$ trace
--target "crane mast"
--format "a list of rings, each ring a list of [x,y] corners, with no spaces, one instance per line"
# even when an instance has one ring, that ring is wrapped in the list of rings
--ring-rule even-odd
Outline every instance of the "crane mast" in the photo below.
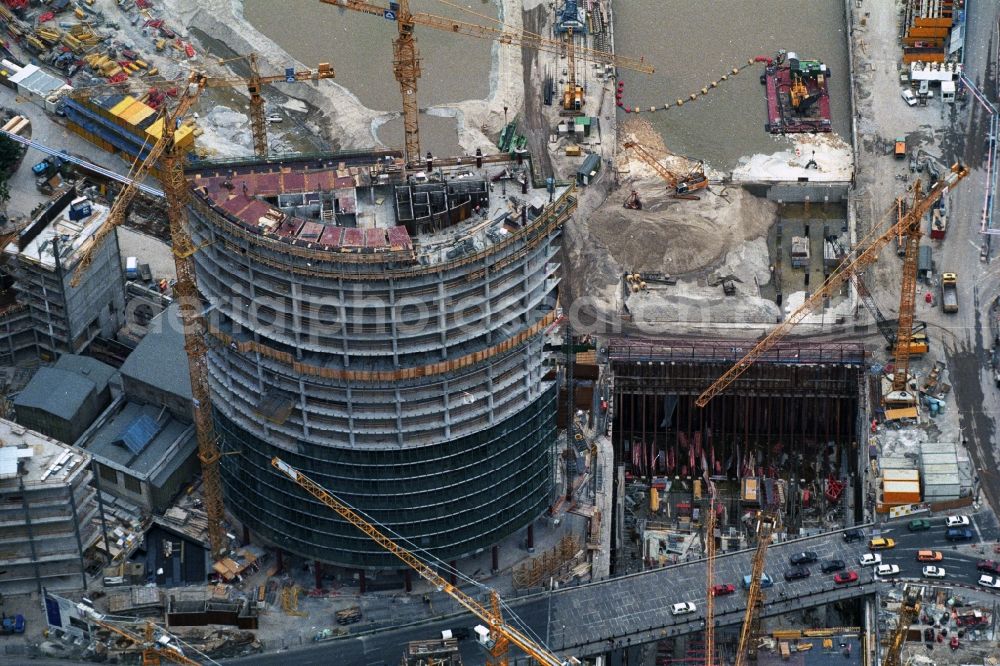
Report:
[[[955,163],[947,175],[936,183],[926,196],[919,199],[915,206],[893,225],[881,233],[877,223],[859,246],[853,258],[849,257],[838,266],[809,298],[749,351],[696,399],[695,404],[703,408],[716,396],[720,394],[818,306],[833,296],[854,273],[862,271],[876,261],[882,249],[902,230],[908,233],[911,227],[918,226],[924,215],[942,195],[969,174],[968,167]],[[897,334],[897,353],[902,340],[909,341],[912,328],[913,315],[912,308],[905,325],[910,328],[903,328],[904,313],[900,312],[900,328]],[[915,289],[915,272],[914,279],[908,288]],[[917,270],[914,253],[913,271]],[[904,275],[904,289],[908,285]],[[905,298],[901,295],[901,304]]]
[[[429,565],[405,548],[398,544],[350,507],[307,476],[279,458],[274,456],[271,462],[274,467],[319,501],[334,511],[349,523],[353,525],[384,549],[394,555],[439,590],[444,591],[465,609],[489,625],[493,643],[489,648],[491,666],[509,666],[508,652],[509,644],[513,643],[543,666],[566,666],[579,663],[574,657],[564,661],[523,633],[505,622],[502,615],[499,596],[494,589],[490,591],[490,609],[484,606],[440,575]]]
[[[910,627],[919,615],[921,594],[919,588],[907,586],[904,590],[903,599],[898,612],[898,623],[890,638],[888,647],[881,666],[902,666],[901,654],[903,645]]]
[[[183,155],[176,151],[174,143],[174,124],[164,127],[164,135],[168,140],[168,147],[164,154],[165,172],[164,189],[168,207],[167,213],[176,273],[175,292],[178,298],[191,386],[198,454],[202,470],[204,500],[213,559],[220,559],[224,554],[226,543],[225,539],[223,494],[219,466],[220,455],[213,420],[207,366],[207,349],[201,299],[196,285],[193,256],[197,250],[188,232],[187,207],[188,185],[183,172]]]
[[[898,313],[898,324],[894,352],[894,366],[892,391],[886,398],[887,404],[910,406],[916,404],[916,396],[907,391],[909,362],[911,351],[910,341],[915,310],[916,288],[921,226],[917,217],[917,223],[908,225],[905,230],[905,253],[902,271],[902,282]],[[918,179],[914,184],[913,191],[914,200],[912,209],[922,208],[923,201],[921,184]]]
[[[755,659],[757,651],[756,638],[759,629],[760,617],[760,609],[763,605],[764,597],[761,581],[765,567],[767,550],[774,532],[780,522],[778,512],[762,511],[757,514],[757,534],[758,542],[753,556],[747,602],[736,657],[736,666],[744,666],[748,659]]]
[[[713,588],[714,578],[714,569],[716,550],[715,538],[716,516],[714,484],[708,479],[710,495],[709,514],[706,526],[706,588],[705,643],[705,666],[713,666],[715,662],[715,652],[714,592]]]

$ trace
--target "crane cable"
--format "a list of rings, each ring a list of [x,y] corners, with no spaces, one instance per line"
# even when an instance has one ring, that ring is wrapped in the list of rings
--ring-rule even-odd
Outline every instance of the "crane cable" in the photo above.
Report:
[[[433,564],[444,572],[452,575],[482,592],[489,593],[493,591],[491,588],[463,573],[440,558],[397,532],[389,526],[375,519],[360,509],[355,507],[328,490],[323,489],[333,498],[344,506],[348,507],[355,513],[390,536],[398,543],[407,545],[408,549],[415,557],[419,552],[424,557],[417,557],[426,565]],[[502,597],[499,604],[508,612],[504,619],[506,623],[515,625],[525,633],[531,635],[538,644],[546,648],[549,652],[553,652],[545,642],[516,613]]]

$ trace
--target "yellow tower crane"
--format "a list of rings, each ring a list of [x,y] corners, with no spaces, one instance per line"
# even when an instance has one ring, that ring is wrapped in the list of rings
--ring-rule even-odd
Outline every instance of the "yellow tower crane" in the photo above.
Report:
[[[445,592],[464,608],[487,624],[490,631],[492,643],[488,648],[490,657],[487,663],[491,666],[509,666],[509,645],[513,643],[542,666],[567,666],[580,663],[574,658],[562,659],[505,621],[502,615],[499,596],[494,589],[490,591],[490,608],[486,607],[441,576],[430,566],[404,547],[400,546],[351,508],[301,472],[279,458],[275,456],[271,461],[273,466],[311,495],[353,525],[383,548],[394,555],[438,589]]]
[[[408,164],[421,158],[418,122],[417,82],[421,74],[420,59],[414,32],[415,26],[419,25],[443,31],[497,41],[503,44],[560,55],[567,46],[566,42],[546,38],[531,32],[505,27],[491,27],[420,12],[414,13],[409,10],[409,0],[398,0],[392,9],[361,0],[320,0],[320,2],[378,17],[395,21],[398,34],[393,43],[393,63],[395,77],[400,86],[404,127],[405,158]],[[625,57],[593,49],[568,46],[574,55],[582,60],[609,64],[652,74],[655,70],[640,59]]]
[[[901,654],[903,644],[911,626],[916,620],[919,614],[921,605],[920,601],[921,597],[920,588],[909,586],[904,588],[903,599],[898,612],[898,623],[890,638],[887,650],[881,666],[902,666]]]
[[[266,158],[268,153],[268,144],[264,102],[261,92],[262,85],[279,82],[316,81],[335,78],[335,72],[329,63],[320,63],[316,70],[309,69],[296,71],[290,71],[285,74],[260,76],[256,54],[249,54],[248,59],[250,74],[249,78],[222,78],[210,77],[206,79],[205,87],[246,86],[250,97],[249,114],[255,154],[259,158]]]
[[[744,666],[748,659],[756,659],[757,648],[756,641],[760,623],[760,610],[764,602],[764,596],[761,579],[765,572],[766,554],[774,533],[780,524],[780,512],[763,510],[757,513],[756,533],[758,541],[752,560],[750,579],[747,601],[735,662],[736,666]]]
[[[174,137],[178,124],[193,105],[204,88],[206,80],[202,74],[192,73],[187,79],[177,106],[171,111],[164,105],[161,114],[162,123],[161,136],[149,150],[145,159],[131,170],[131,180],[121,191],[113,204],[106,220],[96,232],[83,252],[70,283],[76,287],[93,260],[95,251],[103,239],[125,220],[140,183],[155,165],[160,161],[177,280],[174,289],[179,303],[193,399],[192,403],[199,458],[202,470],[204,499],[212,557],[217,560],[224,556],[226,544],[225,538],[223,497],[219,469],[219,451],[212,416],[206,361],[207,348],[204,336],[205,326],[201,312],[202,307],[195,280],[192,256],[197,250],[188,233],[186,204],[188,189],[183,170],[183,154],[175,150]]]
[[[713,666],[715,662],[715,655],[714,586],[714,570],[716,551],[715,537],[716,521],[716,496],[714,484],[709,480],[707,480],[710,495],[709,514],[706,526],[706,603],[705,626],[705,666]]]
[[[160,666],[163,660],[187,666],[202,666],[202,662],[194,660],[184,655],[179,648],[168,642],[164,643],[157,639],[170,635],[162,629],[157,637],[157,626],[149,620],[144,623],[142,634],[131,630],[118,622],[112,622],[104,617],[100,617],[95,613],[88,613],[88,619],[90,623],[101,627],[127,640],[141,650],[141,666]],[[209,659],[209,663],[217,663]]]
[[[567,71],[567,83],[563,98],[563,109],[567,111],[581,111],[584,104],[584,95],[583,88],[577,84],[576,74],[575,51],[575,45],[573,28],[571,26],[567,28],[566,37]]]
[[[881,222],[874,224],[871,231],[859,244],[857,249],[835,269],[818,289],[798,308],[759,342],[697,398],[696,404],[703,408],[716,396],[720,394],[811,312],[840,290],[841,286],[856,273],[863,271],[876,261],[882,249],[901,232],[905,235],[907,244],[904,262],[898,325],[894,352],[895,364],[892,391],[885,399],[888,406],[908,403],[907,379],[914,312],[917,262],[921,220],[935,202],[969,173],[968,168],[956,163],[946,175],[924,196],[918,183],[914,187],[914,205],[894,224],[883,231]]]
[[[262,76],[259,70],[258,58],[255,53],[225,61],[246,59],[250,70],[250,76],[246,78],[238,77],[210,77],[199,74],[202,88],[237,87],[245,86],[250,97],[249,116],[255,155],[262,159],[267,157],[268,151],[267,127],[262,92],[263,85],[282,82],[289,83],[311,81],[315,83],[321,80],[335,78],[335,71],[329,63],[319,63],[317,69],[294,70],[290,68],[286,73]],[[130,79],[120,84],[104,84],[75,88],[64,93],[75,98],[86,99],[99,92],[127,89]],[[165,90],[178,86],[175,81],[143,82],[147,90]]]

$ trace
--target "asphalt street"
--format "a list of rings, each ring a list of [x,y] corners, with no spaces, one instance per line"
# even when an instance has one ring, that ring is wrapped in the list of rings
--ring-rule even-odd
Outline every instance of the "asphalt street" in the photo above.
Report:
[[[698,561],[542,595],[512,605],[519,618],[546,644],[560,654],[594,654],[611,645],[604,638],[585,646],[590,634],[606,628],[614,643],[638,642],[701,630],[704,605],[704,561]],[[858,555],[867,552],[867,540],[874,533],[865,527],[864,541],[846,545],[839,533],[775,545],[769,550],[767,572],[775,584],[766,590],[766,615],[779,614],[867,593],[875,579],[873,568],[858,566]],[[975,567],[977,559],[999,557],[991,552],[1000,534],[995,518],[986,511],[972,515],[973,543],[957,545],[945,540],[945,516],[930,517],[931,530],[910,533],[907,519],[879,525],[879,534],[897,541],[895,549],[881,551],[883,563],[900,565],[899,579],[921,579],[923,564],[915,560],[918,549],[941,550],[947,578],[927,582],[975,587],[980,574]],[[468,614],[374,634],[313,645],[286,653],[270,653],[226,662],[278,666],[294,655],[295,664],[326,664],[333,660],[340,666],[367,666],[397,664],[406,642],[437,636],[442,629],[473,626],[479,622]],[[746,604],[741,584],[742,577],[749,569],[750,550],[718,557],[715,582],[736,584],[737,593],[716,599],[718,624],[739,624]],[[822,560],[808,567],[812,574],[806,579],[788,582],[783,579],[791,554],[803,550],[815,550]],[[843,559],[848,569],[859,572],[859,581],[846,587],[834,584],[833,575],[820,573],[823,560]],[[682,601],[693,601],[698,609],[692,616],[672,617],[668,605]],[[483,653],[473,641],[462,642],[462,654],[469,663],[482,663]],[[972,551],[976,546],[987,555]]]

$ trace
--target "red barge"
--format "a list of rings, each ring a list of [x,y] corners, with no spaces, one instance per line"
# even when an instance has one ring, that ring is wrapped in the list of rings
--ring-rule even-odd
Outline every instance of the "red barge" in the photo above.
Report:
[[[772,134],[782,134],[832,131],[828,85],[831,72],[824,63],[814,60],[802,60],[793,52],[779,51],[775,58],[759,57],[755,59],[765,63],[765,72],[761,76],[761,83],[766,86],[768,120],[765,124],[765,129]]]

